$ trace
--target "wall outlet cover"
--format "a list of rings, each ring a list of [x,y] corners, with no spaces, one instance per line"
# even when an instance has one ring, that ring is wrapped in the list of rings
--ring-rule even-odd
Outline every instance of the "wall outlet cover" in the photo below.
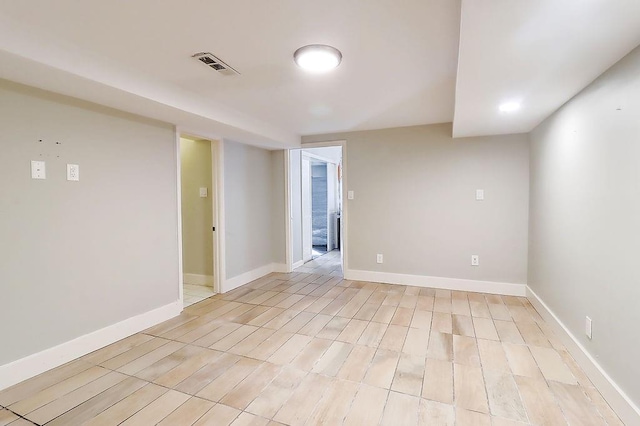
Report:
[[[79,165],[73,164],[67,164],[67,180],[70,181],[79,181]]]
[[[479,266],[479,255],[472,255],[471,258],[471,265],[474,266]]]
[[[377,254],[376,259],[376,260],[378,264],[382,264],[383,262],[383,254]]]
[[[46,179],[46,165],[44,161],[31,161],[31,178],[34,179]]]

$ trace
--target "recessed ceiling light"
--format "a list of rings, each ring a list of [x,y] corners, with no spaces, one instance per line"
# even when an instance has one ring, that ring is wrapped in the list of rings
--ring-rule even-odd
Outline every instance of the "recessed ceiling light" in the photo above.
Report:
[[[333,47],[325,45],[319,45],[317,44],[304,46],[296,50],[294,54],[294,60],[298,66],[310,72],[319,73],[326,72],[336,67],[340,64],[342,57],[341,51]]]
[[[520,109],[521,105],[519,102],[508,102],[504,103],[499,106],[499,110],[502,112],[509,113],[514,112]]]

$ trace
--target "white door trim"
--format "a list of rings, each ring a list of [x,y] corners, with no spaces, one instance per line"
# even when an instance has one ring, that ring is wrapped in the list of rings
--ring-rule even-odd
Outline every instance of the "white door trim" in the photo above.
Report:
[[[225,256],[224,219],[224,147],[222,139],[218,139],[200,135],[180,128],[176,128],[177,174],[178,206],[179,268],[179,289],[180,301],[183,302],[183,273],[182,246],[182,220],[181,187],[180,140],[181,136],[205,140],[209,140],[211,145],[211,158],[212,170],[211,197],[213,205],[212,214],[213,215],[212,222],[216,230],[212,231],[213,235],[214,256],[212,260],[213,264],[213,290],[217,293],[221,293],[221,285],[225,279]]]
[[[176,164],[176,184],[177,206],[177,231],[178,253],[178,286],[180,306],[183,306],[183,302],[184,296],[183,291],[184,287],[183,274],[183,264],[182,241],[182,214],[181,191],[181,164],[180,141],[180,133],[176,128],[175,142]]]
[[[340,246],[343,270],[348,270],[348,213],[347,194],[348,190],[347,169],[347,140],[337,140],[331,141],[308,143],[304,143],[299,147],[293,149],[301,149],[338,146],[342,147],[342,202],[341,227],[342,229]],[[287,190],[285,205],[287,218],[291,218],[292,212],[290,194]],[[287,171],[286,176],[288,188],[291,184],[290,162],[286,162],[286,167]],[[286,240],[286,251],[292,250],[292,236],[290,232]],[[287,256],[287,262],[286,267],[289,272],[293,270],[292,258]],[[334,163],[332,160],[328,162]]]

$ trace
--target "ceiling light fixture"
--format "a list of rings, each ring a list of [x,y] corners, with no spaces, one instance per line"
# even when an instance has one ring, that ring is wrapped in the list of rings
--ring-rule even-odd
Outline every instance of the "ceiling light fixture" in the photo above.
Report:
[[[501,104],[499,107],[500,112],[507,113],[509,113],[514,112],[520,109],[521,105],[519,102],[508,102]]]
[[[341,63],[342,55],[340,51],[332,46],[315,44],[301,47],[294,52],[294,60],[298,66],[305,70],[316,73],[323,73],[335,68]]]

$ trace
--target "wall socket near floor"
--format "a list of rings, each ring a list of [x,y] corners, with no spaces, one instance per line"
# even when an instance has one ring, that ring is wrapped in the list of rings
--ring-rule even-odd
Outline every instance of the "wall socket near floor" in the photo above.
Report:
[[[484,190],[482,189],[477,189],[476,192],[476,200],[479,201],[483,201],[484,199]]]
[[[592,339],[592,320],[590,317],[586,316],[585,319],[585,332],[586,336],[590,339]]]
[[[479,255],[471,255],[471,265],[474,266],[479,266]]]
[[[79,165],[73,164],[67,164],[67,181],[79,181]]]
[[[383,254],[377,254],[376,259],[376,260],[378,264],[382,264],[383,262]]]

